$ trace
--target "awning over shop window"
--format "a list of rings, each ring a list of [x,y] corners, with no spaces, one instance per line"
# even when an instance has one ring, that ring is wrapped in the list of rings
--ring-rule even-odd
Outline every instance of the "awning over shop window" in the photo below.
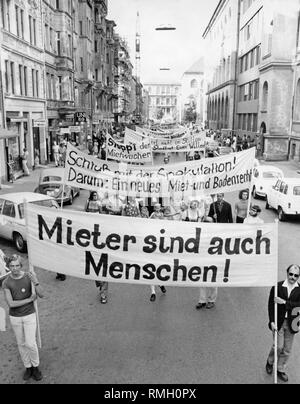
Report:
[[[6,139],[19,137],[19,135],[17,131],[15,130],[10,130],[2,128],[0,128],[0,139]]]

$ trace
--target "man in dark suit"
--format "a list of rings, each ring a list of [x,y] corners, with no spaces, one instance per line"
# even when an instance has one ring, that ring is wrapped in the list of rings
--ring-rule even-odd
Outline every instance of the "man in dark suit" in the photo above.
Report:
[[[224,195],[223,193],[219,193],[218,195],[217,193],[217,201],[211,204],[209,214],[208,216],[214,219],[214,222],[221,223],[233,223],[232,209],[230,204],[228,202],[224,201]]]
[[[221,223],[233,223],[232,210],[231,205],[224,201],[224,194],[220,192],[217,196],[217,201],[211,204],[208,216],[214,220],[214,222]],[[215,307],[216,302],[218,293],[218,289],[214,287],[207,288],[201,287],[199,289],[200,293],[199,297],[199,301],[196,306],[196,309],[199,310],[204,308],[211,309]]]
[[[287,270],[287,279],[283,282],[278,282],[278,297],[274,297],[275,293],[274,287],[271,289],[268,303],[269,321],[269,327],[273,333],[278,332],[278,361],[277,372],[279,379],[285,382],[289,381],[286,372],[286,366],[289,359],[292,348],[294,337],[299,331],[300,296],[300,286],[298,282],[300,274],[300,267],[297,265],[290,265]],[[268,356],[266,367],[267,374],[272,374],[274,362],[274,344]],[[277,303],[278,309],[278,326],[275,325],[275,307],[274,303]]]

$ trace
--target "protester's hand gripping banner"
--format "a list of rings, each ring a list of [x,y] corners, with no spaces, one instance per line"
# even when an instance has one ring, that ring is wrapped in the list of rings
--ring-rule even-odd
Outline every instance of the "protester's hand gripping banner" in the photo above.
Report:
[[[255,148],[219,157],[159,166],[144,166],[140,168],[101,160],[80,151],[68,143],[65,168],[65,183],[71,186],[78,187],[89,190],[106,191],[112,194],[128,195],[139,197],[167,197],[171,195],[178,199],[191,196],[209,195],[224,192],[232,192],[250,187],[255,155]]]
[[[130,163],[152,163],[152,153],[151,149],[150,142],[146,142],[134,144],[125,144],[117,142],[108,134],[106,136],[107,143],[106,141],[106,157],[113,160]]]
[[[29,253],[32,265],[47,270],[90,280],[137,284],[150,284],[192,287],[199,286],[242,287],[265,287],[275,285],[277,277],[278,224],[273,223],[260,225],[191,223],[89,214],[81,212],[61,211],[28,204],[26,208],[28,245],[30,249]]]

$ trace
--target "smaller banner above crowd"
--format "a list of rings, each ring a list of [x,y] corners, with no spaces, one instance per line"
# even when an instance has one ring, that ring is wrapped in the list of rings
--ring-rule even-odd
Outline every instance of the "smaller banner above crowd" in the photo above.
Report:
[[[167,197],[171,195],[177,199],[198,195],[209,195],[219,193],[233,192],[250,187],[255,156],[255,148],[214,158],[205,159],[158,166],[144,166],[140,167],[101,160],[82,152],[70,144],[68,144],[66,156],[65,171],[65,183],[70,186],[97,191],[106,191],[112,194],[128,195],[138,197]]]
[[[170,138],[176,138],[191,134],[189,130],[183,127],[180,127],[180,128],[173,131],[166,131],[161,129],[153,130],[145,128],[141,128],[137,126],[136,125],[135,130],[136,132],[141,134],[145,136],[148,136],[154,138],[165,138],[163,139]]]
[[[205,133],[200,133],[192,135],[176,138],[151,138],[151,147],[153,152],[158,152],[162,153],[167,152],[191,152],[195,151],[204,150],[207,139]],[[137,144],[146,142],[148,138],[145,137],[141,134],[134,131],[130,129],[126,128],[125,133],[124,143],[126,144],[130,143]]]
[[[268,287],[277,283],[278,225],[274,223],[257,225],[237,224],[211,224],[179,222],[90,214],[84,212],[60,211],[31,204],[26,205],[28,248],[31,265],[45,270],[89,280],[136,284],[165,285],[188,287],[212,286],[219,287]]]
[[[116,161],[138,164],[142,163],[146,163],[151,164],[152,162],[152,153],[151,146],[149,141],[133,144],[126,144],[115,141],[108,133],[106,136],[106,155],[107,159],[118,160]]]

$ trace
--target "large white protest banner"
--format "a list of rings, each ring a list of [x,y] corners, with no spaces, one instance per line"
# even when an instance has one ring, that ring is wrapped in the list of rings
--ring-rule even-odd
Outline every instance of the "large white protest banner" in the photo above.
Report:
[[[152,154],[151,147],[149,142],[133,144],[126,144],[120,143],[116,141],[108,134],[106,136],[107,143],[106,141],[106,157],[110,159],[119,161],[123,162],[138,163],[152,163]]]
[[[84,153],[68,143],[66,158],[65,171],[65,183],[72,186],[90,190],[107,191],[113,194],[117,194],[144,197],[165,197],[171,194],[176,198],[181,198],[186,196],[205,195],[215,194],[221,192],[233,192],[250,186],[255,155],[255,148],[219,157],[159,166],[148,166],[138,167],[104,161]]]
[[[63,211],[28,204],[26,208],[27,222],[27,235],[29,242],[31,264],[36,267],[84,279],[137,284],[152,284],[193,287],[200,286],[243,287],[270,286],[276,284],[277,270],[278,231],[276,223],[256,225],[192,223],[90,214],[81,212]]]

